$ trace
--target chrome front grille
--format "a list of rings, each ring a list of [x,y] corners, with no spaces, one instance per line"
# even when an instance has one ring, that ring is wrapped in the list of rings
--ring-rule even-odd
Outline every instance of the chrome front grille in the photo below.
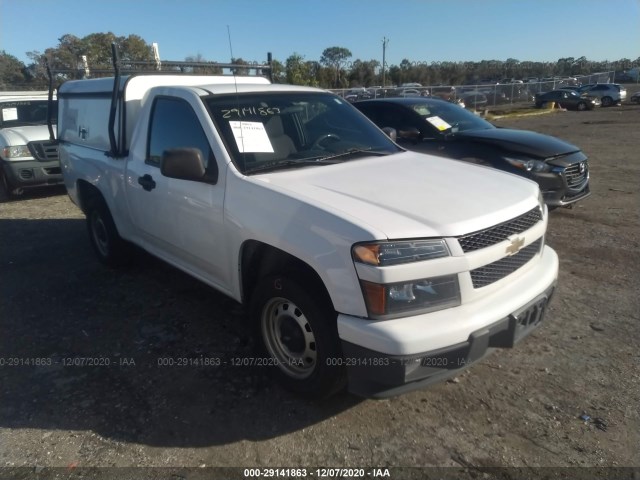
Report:
[[[495,244],[505,240],[512,235],[524,232],[543,219],[540,207],[536,207],[526,213],[513,219],[480,231],[458,237],[461,247],[465,253],[481,249]]]
[[[543,239],[542,237],[533,243],[522,249],[517,253],[511,256],[505,257],[492,263],[486,265],[473,270],[470,272],[474,289],[487,286],[509,275],[517,270],[527,263],[540,251]]]
[[[588,163],[585,159],[585,161],[573,164],[566,168],[564,172],[566,180],[568,187],[574,189],[578,188],[582,188],[584,184],[588,178],[589,169],[588,168]]]
[[[47,141],[42,142],[31,142],[27,145],[34,158],[41,162],[55,161],[59,159],[57,142]]]

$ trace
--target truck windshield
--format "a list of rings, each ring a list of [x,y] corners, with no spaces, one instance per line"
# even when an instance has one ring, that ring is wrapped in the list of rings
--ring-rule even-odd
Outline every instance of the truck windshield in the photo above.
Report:
[[[18,100],[0,101],[0,128],[7,128],[32,125],[47,125],[48,100]],[[54,101],[54,107],[51,113],[52,123],[56,123],[57,113],[57,105]]]
[[[211,96],[205,99],[220,133],[226,144],[235,165],[242,174],[250,174],[279,169],[319,165],[329,165],[349,160],[367,158],[371,155],[382,155],[402,151],[390,139],[347,102],[332,94],[320,92],[288,92],[266,93],[258,93]]]

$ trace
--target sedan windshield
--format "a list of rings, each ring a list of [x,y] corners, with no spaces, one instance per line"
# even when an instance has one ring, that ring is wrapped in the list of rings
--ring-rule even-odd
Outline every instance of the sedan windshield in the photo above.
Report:
[[[443,101],[430,101],[426,101],[413,104],[411,108],[415,111],[434,127],[438,130],[444,133],[454,133],[460,131],[484,129],[491,129],[495,128],[492,124],[467,110],[457,105]]]
[[[401,151],[386,135],[370,123],[347,102],[332,94],[321,92],[296,92],[258,93],[210,96],[205,100],[221,135],[226,143],[233,162],[240,172],[248,174],[284,169],[336,164],[340,162],[393,153]]]

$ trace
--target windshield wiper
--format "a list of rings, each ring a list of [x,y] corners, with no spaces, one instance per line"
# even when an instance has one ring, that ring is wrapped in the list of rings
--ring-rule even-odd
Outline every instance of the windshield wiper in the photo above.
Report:
[[[346,151],[336,154],[328,156],[319,156],[306,158],[288,159],[267,163],[245,170],[245,174],[260,172],[271,171],[283,168],[335,164],[346,161],[346,157],[359,154],[374,155],[382,156],[391,153],[384,151],[375,151],[371,149],[361,149],[353,148]]]
[[[315,165],[334,164],[340,161],[325,161],[332,157],[314,157],[312,158],[288,159],[266,163],[246,170],[245,170],[244,174],[269,171],[292,167]]]
[[[369,155],[384,156],[393,152],[385,151],[377,151],[370,148],[360,149],[362,148],[352,148],[343,152],[328,156],[318,157],[319,159],[324,161],[329,160],[334,160],[339,158],[343,161],[348,157],[362,154]]]

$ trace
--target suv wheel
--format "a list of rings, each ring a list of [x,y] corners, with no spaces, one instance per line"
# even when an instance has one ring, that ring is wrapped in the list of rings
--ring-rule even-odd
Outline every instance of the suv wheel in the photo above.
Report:
[[[0,166],[0,202],[8,201],[11,197],[12,190],[4,173]]]
[[[250,310],[255,332],[259,340],[261,351],[265,356],[263,364],[269,365],[275,377],[285,388],[308,397],[324,398],[343,388],[346,383],[346,373],[343,365],[336,320],[337,316],[329,301],[317,295],[311,295],[299,285],[306,284],[301,280],[279,275],[266,277],[260,281],[252,297]]]

